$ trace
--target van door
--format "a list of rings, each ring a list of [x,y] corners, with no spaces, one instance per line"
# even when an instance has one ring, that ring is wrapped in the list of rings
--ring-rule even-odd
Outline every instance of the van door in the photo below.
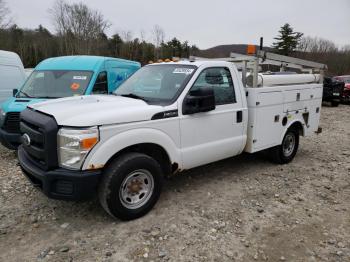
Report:
[[[103,71],[98,74],[93,87],[91,94],[108,94],[108,76],[107,71]]]
[[[246,137],[244,133],[245,128],[242,104],[239,94],[239,90],[235,90],[230,70],[226,67],[211,67],[203,70],[191,88],[187,95],[192,91],[200,87],[208,86],[212,86],[214,90],[216,107],[215,110],[187,115],[180,116],[181,145],[183,161],[183,168],[187,169],[205,164],[232,156],[241,152]]]
[[[131,74],[132,76],[133,71],[132,69],[122,65],[120,62],[109,61],[106,63],[106,67],[108,72],[108,76],[109,82],[108,87],[109,93],[111,93],[115,91]]]

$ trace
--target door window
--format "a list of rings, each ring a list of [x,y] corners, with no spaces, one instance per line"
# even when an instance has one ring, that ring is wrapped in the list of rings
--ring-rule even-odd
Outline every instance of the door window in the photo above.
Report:
[[[196,90],[201,87],[213,87],[215,97],[215,101],[216,105],[220,105],[227,104],[236,103],[236,100],[232,78],[229,68],[222,68],[216,67],[218,68],[210,68],[203,70],[192,87],[190,92]]]
[[[98,77],[97,78],[94,86],[93,89],[92,93],[95,94],[108,94],[108,85],[107,72],[104,71],[104,72],[99,73]]]

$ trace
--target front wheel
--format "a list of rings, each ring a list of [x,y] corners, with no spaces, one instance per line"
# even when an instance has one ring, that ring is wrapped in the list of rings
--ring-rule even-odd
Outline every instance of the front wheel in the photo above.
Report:
[[[99,199],[102,206],[111,216],[124,220],[130,220],[138,218],[149,212],[153,207],[159,198],[162,186],[162,177],[163,179],[161,168],[158,162],[147,155],[139,153],[128,153],[118,158],[108,166],[103,175],[103,177],[99,187]]]
[[[299,145],[299,134],[298,130],[294,129],[288,129],[283,139],[282,144],[271,149],[270,152],[273,162],[280,164],[285,164],[291,162],[295,156],[297,152]]]

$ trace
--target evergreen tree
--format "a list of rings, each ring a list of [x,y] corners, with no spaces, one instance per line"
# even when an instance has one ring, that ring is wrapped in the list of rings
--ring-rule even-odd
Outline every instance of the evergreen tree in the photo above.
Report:
[[[294,52],[298,45],[303,35],[303,33],[298,32],[294,32],[293,28],[289,25],[291,24],[285,23],[287,24],[283,25],[279,31],[279,36],[274,38],[274,39],[278,41],[274,42],[272,47],[280,54],[288,56],[289,55],[293,52]]]

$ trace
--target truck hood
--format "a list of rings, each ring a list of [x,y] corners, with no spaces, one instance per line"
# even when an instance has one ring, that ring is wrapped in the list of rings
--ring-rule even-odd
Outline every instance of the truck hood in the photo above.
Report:
[[[110,95],[90,95],[86,96],[72,97],[52,100],[28,106],[37,111],[53,116],[56,120],[58,125],[63,126],[85,127],[90,126],[124,123],[150,120],[154,114],[164,111],[162,106],[148,105],[145,101],[125,97]]]

